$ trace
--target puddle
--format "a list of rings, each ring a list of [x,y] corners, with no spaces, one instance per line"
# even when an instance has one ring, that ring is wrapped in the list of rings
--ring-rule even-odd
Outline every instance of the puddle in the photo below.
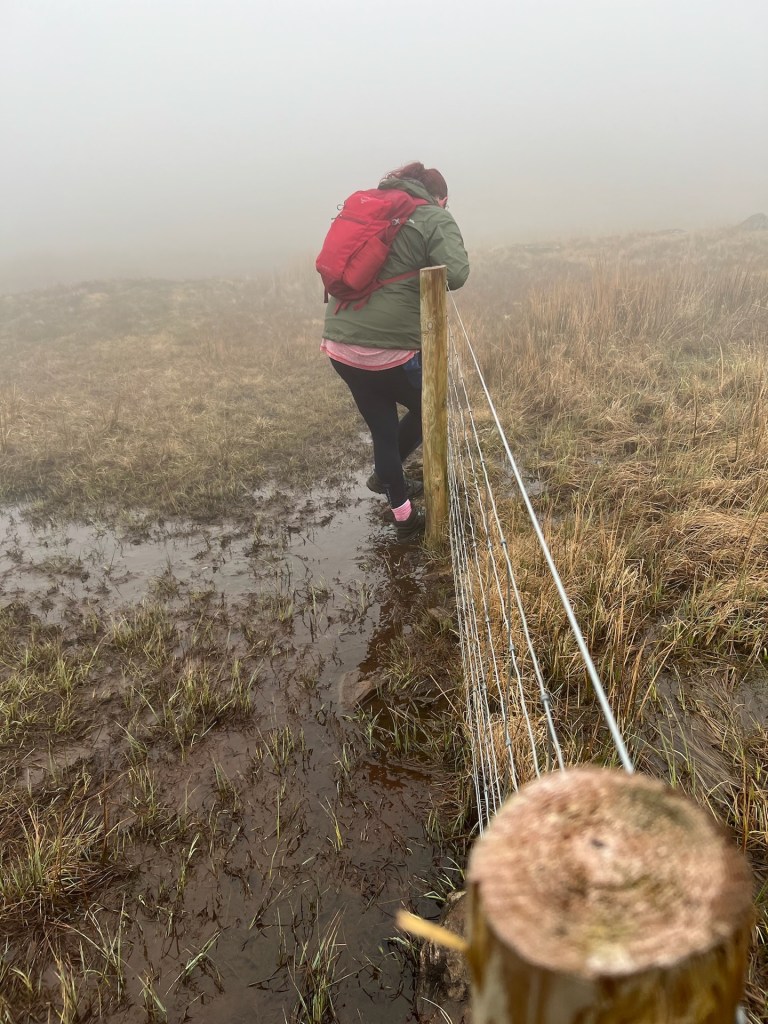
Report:
[[[351,488],[335,493],[261,495],[252,525],[169,522],[144,530],[108,530],[93,524],[29,526],[17,508],[0,514],[0,607],[15,601],[76,645],[86,615],[113,623],[145,606],[161,607],[176,631],[176,674],[195,659],[241,664],[257,678],[248,721],[210,728],[181,755],[168,742],[152,743],[138,766],[126,740],[130,673],[116,660],[88,682],[99,699],[74,736],[28,745],[18,769],[18,781],[32,789],[54,769],[61,775],[85,764],[89,773],[120,784],[115,811],[126,821],[129,880],[119,891],[102,892],[104,934],[119,931],[126,976],[121,1000],[112,997],[99,1019],[124,1022],[145,1021],[162,1005],[168,1020],[205,1020],[207,1024],[293,1020],[299,998],[320,998],[324,983],[316,964],[323,964],[337,1020],[390,1024],[415,1020],[412,970],[393,919],[402,904],[431,917],[436,905],[426,898],[443,857],[426,829],[439,779],[432,771],[370,747],[342,681],[345,675],[375,672],[382,647],[408,627],[408,616],[425,606],[424,556],[417,547],[395,546],[383,516],[386,505],[366,490],[362,473]],[[209,647],[196,654],[203,626]]]
[[[0,513],[0,590],[6,598],[21,599],[46,621],[59,622],[73,603],[95,603],[109,612],[152,596],[166,597],[177,587],[212,590],[228,599],[253,593],[255,585],[284,570],[283,562],[306,577],[343,577],[355,569],[359,575],[360,547],[369,532],[367,491],[358,486],[342,500],[332,495],[310,494],[294,505],[291,495],[276,493],[263,498],[250,530],[240,524],[206,525],[178,521],[146,530],[132,527],[115,530],[92,524],[52,523],[39,528],[26,522],[19,508]],[[347,515],[340,517],[338,511],[346,506]]]

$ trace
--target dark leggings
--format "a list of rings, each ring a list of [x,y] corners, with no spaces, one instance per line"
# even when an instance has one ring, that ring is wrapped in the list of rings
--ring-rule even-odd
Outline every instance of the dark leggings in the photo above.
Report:
[[[422,442],[421,408],[421,366],[413,366],[413,360],[406,365],[384,370],[369,370],[352,367],[331,359],[332,366],[348,386],[358,408],[370,431],[373,442],[375,471],[385,487],[390,506],[396,509],[406,501],[406,493],[402,463]],[[398,418],[397,404],[404,406],[408,410],[402,418]]]

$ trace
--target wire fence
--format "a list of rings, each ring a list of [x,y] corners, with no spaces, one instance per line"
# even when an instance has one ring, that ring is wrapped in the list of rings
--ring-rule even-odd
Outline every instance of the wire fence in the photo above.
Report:
[[[582,746],[559,718],[567,702],[560,693],[552,693],[542,663],[542,652],[535,647],[529,617],[511,554],[510,523],[518,530],[521,510],[526,518],[525,528],[535,536],[543,562],[557,592],[594,697],[605,739],[606,758],[633,772],[632,761],[537,518],[522,475],[510,447],[466,327],[453,300],[453,315],[449,320],[449,427],[448,450],[450,546],[457,600],[462,661],[467,692],[466,709],[467,725],[472,737],[472,770],[480,831],[512,790],[543,772],[575,763],[582,758]]]
[[[596,727],[603,735],[602,760],[621,765],[628,773],[633,771],[632,760],[537,517],[521,471],[513,455],[472,342],[451,294],[452,310],[448,328],[448,412],[449,535],[458,614],[460,643],[466,689],[466,722],[471,735],[472,773],[481,833],[509,793],[534,776],[584,760],[587,747],[581,744],[569,709],[567,696],[551,688],[533,637],[546,635],[546,630],[529,628],[530,615],[511,552],[510,531],[524,529],[535,537],[541,557],[558,596],[594,698]],[[747,1014],[742,1005],[737,1010],[735,1024],[747,1024]]]

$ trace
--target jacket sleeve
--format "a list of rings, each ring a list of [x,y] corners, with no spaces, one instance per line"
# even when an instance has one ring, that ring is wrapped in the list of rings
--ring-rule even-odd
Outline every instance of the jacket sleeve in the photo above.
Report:
[[[447,282],[449,290],[455,290],[461,288],[469,276],[469,261],[460,230],[452,215],[446,211],[439,210],[439,217],[434,216],[430,232],[426,239],[428,256],[431,266],[445,265],[447,269]]]

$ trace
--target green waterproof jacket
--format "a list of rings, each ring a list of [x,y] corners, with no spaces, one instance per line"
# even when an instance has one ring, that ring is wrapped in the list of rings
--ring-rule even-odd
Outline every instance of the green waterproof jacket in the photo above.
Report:
[[[468,258],[459,228],[451,214],[440,206],[420,182],[408,179],[384,179],[378,188],[398,188],[429,203],[417,207],[408,221],[397,234],[386,262],[379,275],[382,280],[429,266],[446,265],[449,290],[459,289],[466,281],[469,273]],[[336,342],[379,348],[414,350],[421,348],[419,274],[405,280],[386,285],[374,292],[362,308],[356,310],[353,303],[337,312],[338,303],[331,296],[328,303],[323,336]]]

